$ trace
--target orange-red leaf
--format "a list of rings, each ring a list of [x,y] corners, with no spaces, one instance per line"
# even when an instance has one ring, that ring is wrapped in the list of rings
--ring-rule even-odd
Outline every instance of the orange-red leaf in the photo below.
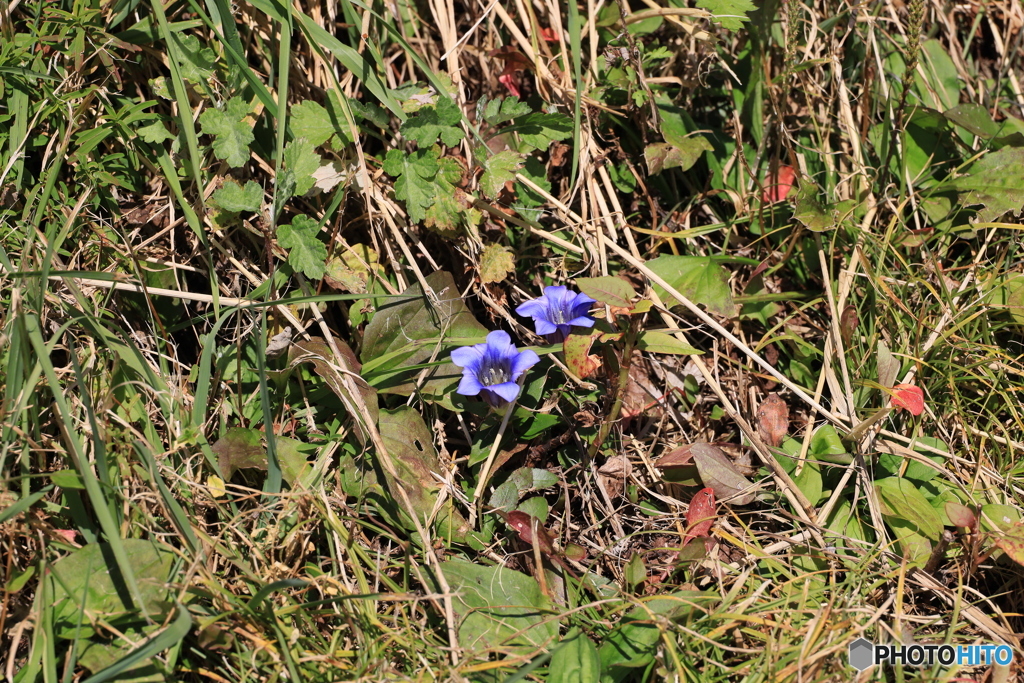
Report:
[[[780,165],[776,171],[772,173],[766,178],[767,182],[762,198],[762,202],[769,204],[773,204],[781,201],[786,198],[793,186],[797,176],[793,167],[786,165]]]
[[[684,546],[696,537],[708,536],[715,517],[715,498],[713,489],[705,488],[697,492],[691,501],[686,514],[687,531],[682,544]]]
[[[894,407],[906,409],[914,416],[919,416],[924,410],[925,405],[923,391],[919,387],[908,384],[900,384],[893,387],[893,393],[891,401]]]

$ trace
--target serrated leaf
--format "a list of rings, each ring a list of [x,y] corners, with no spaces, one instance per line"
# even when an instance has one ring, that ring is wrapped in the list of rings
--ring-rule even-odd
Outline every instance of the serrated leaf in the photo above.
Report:
[[[305,138],[314,148],[327,141],[335,132],[335,127],[326,109],[316,102],[308,100],[293,106],[291,113],[291,127],[296,138]]]
[[[663,170],[677,167],[684,171],[688,170],[698,161],[705,151],[713,150],[712,145],[702,136],[693,136],[680,139],[674,144],[669,142],[649,144],[645,149],[645,158],[650,174],[658,174]]]
[[[233,180],[228,180],[212,195],[211,202],[225,211],[238,213],[242,211],[259,212],[263,198],[262,188],[254,181],[248,181],[244,187]]]
[[[321,158],[313,149],[313,145],[303,138],[299,138],[289,143],[284,150],[284,165],[285,169],[281,179],[281,195],[285,198],[295,195],[303,195],[311,189],[315,181],[313,174],[320,170]]]
[[[410,140],[415,141],[421,149],[434,144],[440,138],[443,143],[449,147],[457,145],[464,137],[464,132],[457,124],[461,121],[461,112],[454,101],[446,97],[440,97],[436,105],[424,107],[415,116],[411,117],[401,126],[400,131],[403,136]]]
[[[546,149],[551,142],[563,140],[572,136],[573,130],[573,122],[571,118],[563,114],[557,113],[544,113],[536,112],[523,116],[515,125],[503,130],[506,132],[514,131],[518,133],[523,143],[537,149]]]
[[[991,222],[1008,213],[1019,214],[1024,206],[1024,147],[1005,147],[983,157],[968,168],[964,175],[953,180],[951,184],[959,192],[962,203],[970,205],[982,205],[977,212],[977,221],[982,222]]]
[[[277,240],[279,245],[289,250],[288,257],[288,263],[296,271],[302,271],[309,279],[319,279],[323,277],[325,270],[325,263],[327,256],[326,246],[317,237],[319,230],[318,223],[309,217],[300,215],[295,217],[290,224],[280,225],[277,230]]]
[[[683,256],[661,256],[647,262],[647,266],[681,294],[695,303],[704,305],[707,310],[723,317],[732,317],[737,312],[728,283],[729,273],[709,257]],[[666,305],[671,306],[675,305],[675,300],[659,285],[653,283],[652,287]]]
[[[512,251],[506,247],[496,244],[490,244],[485,247],[481,253],[479,270],[481,282],[486,284],[504,281],[508,274],[515,271],[515,263]]]
[[[817,189],[811,182],[801,182],[795,200],[795,209],[793,217],[814,232],[822,232],[836,228],[836,222],[819,200]]]
[[[499,98],[485,102],[483,119],[492,126],[496,126],[511,120],[517,117],[526,115],[532,113],[528,104],[520,102],[518,98],[513,96],[503,98]]]
[[[408,154],[400,150],[389,150],[383,165],[384,172],[396,178],[394,185],[395,198],[405,202],[407,212],[411,220],[417,223],[424,220],[427,210],[436,200],[436,188],[433,180],[440,168],[438,162],[439,150],[436,146]]]
[[[175,33],[179,46],[178,52],[181,77],[197,85],[205,84],[214,74],[214,68],[216,56],[211,48],[201,46],[200,42],[196,36]]]
[[[156,121],[151,124],[140,128],[137,131],[138,136],[148,143],[155,144],[159,144],[167,140],[173,140],[175,136],[169,132],[161,121]]]
[[[507,182],[514,180],[516,172],[523,166],[524,155],[510,150],[506,150],[492,156],[483,162],[484,171],[480,180],[480,187],[485,195],[492,198],[497,197]]]
[[[756,9],[755,5],[749,0],[697,0],[696,6],[707,10],[714,15],[714,21],[718,23],[724,28],[730,30],[740,30],[744,22],[749,21],[748,14]]]
[[[252,125],[243,120],[248,113],[248,108],[243,99],[237,97],[230,99],[224,110],[208,109],[202,113],[199,119],[203,134],[214,136],[212,147],[217,157],[225,161],[232,167],[239,167],[245,164],[249,157],[249,145],[254,139]],[[239,115],[242,108],[246,110]]]

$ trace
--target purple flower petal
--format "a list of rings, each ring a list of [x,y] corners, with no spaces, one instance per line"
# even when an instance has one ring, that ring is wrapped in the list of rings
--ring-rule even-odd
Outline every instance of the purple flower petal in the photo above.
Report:
[[[492,392],[507,402],[511,402],[517,398],[520,392],[521,388],[517,382],[505,382],[505,383],[493,385],[486,387],[486,391]]]
[[[549,341],[556,343],[562,341],[570,332],[573,325],[591,327],[595,324],[588,311],[595,300],[585,294],[573,292],[564,286],[549,286],[544,289],[544,296],[523,303],[515,310],[518,314],[533,318],[537,334],[547,337]]]
[[[480,394],[484,387],[473,373],[469,372],[465,372],[456,391],[458,393],[467,396],[474,396]]]
[[[459,367],[468,368],[480,362],[484,357],[483,349],[478,348],[486,345],[482,345],[460,347],[452,351],[451,356],[452,362]]]
[[[518,306],[514,311],[519,315],[525,317],[545,317],[548,313],[548,309],[544,299],[540,298],[525,302]]]
[[[513,360],[511,368],[513,380],[518,380],[521,375],[528,369],[540,361],[539,356],[534,352],[530,350],[524,350]]]

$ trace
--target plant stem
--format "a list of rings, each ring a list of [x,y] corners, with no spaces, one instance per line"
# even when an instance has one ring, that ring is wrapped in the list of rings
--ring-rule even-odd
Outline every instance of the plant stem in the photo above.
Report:
[[[628,382],[629,372],[631,366],[632,354],[636,344],[638,321],[641,316],[631,316],[628,328],[625,335],[622,355],[619,365],[619,373],[615,393],[615,398],[608,416],[601,426],[597,436],[589,448],[587,457],[588,461],[592,461],[608,436],[620,413],[623,401],[625,388]]]

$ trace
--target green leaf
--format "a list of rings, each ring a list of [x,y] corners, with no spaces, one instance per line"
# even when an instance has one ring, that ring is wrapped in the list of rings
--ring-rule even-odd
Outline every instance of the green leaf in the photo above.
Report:
[[[223,109],[207,109],[200,116],[199,120],[202,126],[202,134],[214,136],[213,150],[217,157],[225,161],[232,167],[244,166],[249,157],[249,145],[254,139],[252,125],[243,120],[248,114],[248,105],[240,97],[233,97]]]
[[[505,280],[508,274],[515,271],[515,261],[512,251],[506,247],[496,244],[489,244],[483,250],[480,257],[480,265],[479,270],[481,282],[486,284],[501,282]]]
[[[632,308],[632,299],[636,297],[636,293],[632,286],[622,278],[611,276],[592,278],[576,278],[576,284],[581,292],[601,303],[620,308]]]
[[[394,185],[395,197],[406,203],[406,210],[411,220],[417,223],[425,219],[427,210],[433,205],[437,198],[437,187],[434,182],[440,168],[438,161],[440,150],[435,146],[408,154],[401,150],[389,150],[384,162],[383,170],[396,179]]]
[[[447,361],[450,350],[456,346],[482,342],[488,331],[471,314],[450,273],[438,270],[425,278],[433,293],[429,298],[424,296],[419,284],[413,285],[398,297],[384,300],[364,331],[362,354],[365,375],[381,392],[407,395],[416,389],[415,379],[420,371],[415,369],[381,376],[382,371],[413,367],[434,358],[437,345],[436,359],[443,362],[429,372],[419,390],[421,395],[432,400],[451,400],[449,395],[461,378],[461,370]],[[378,362],[375,368],[369,362],[385,357],[391,358],[387,363]],[[461,338],[459,343],[444,342],[446,338]]]
[[[711,312],[723,317],[733,317],[737,312],[728,283],[729,273],[710,257],[682,256],[661,256],[647,262],[647,266],[681,294],[694,303],[703,305]],[[653,288],[667,306],[673,306],[675,300],[659,285],[653,283]]]
[[[447,147],[452,147],[458,144],[464,137],[464,132],[458,125],[461,121],[461,112],[458,106],[451,98],[441,96],[435,106],[423,107],[416,115],[408,119],[400,128],[401,134],[408,139],[416,142],[421,149],[434,144],[439,138]]]
[[[315,181],[313,174],[320,169],[321,158],[314,150],[313,145],[303,138],[299,138],[289,143],[284,150],[284,162],[285,170],[281,182],[281,192],[283,199],[295,195],[303,195],[311,189]]]
[[[516,172],[523,166],[524,155],[510,150],[506,150],[492,156],[483,162],[484,171],[480,180],[480,187],[485,195],[492,198],[497,197],[508,181],[514,181]]]
[[[278,226],[277,231],[277,240],[279,245],[289,250],[288,262],[295,271],[301,271],[310,279],[321,279],[325,272],[325,263],[327,256],[326,246],[318,238],[319,229],[317,221],[305,216],[300,215],[295,217],[291,223]]]
[[[809,229],[815,232],[823,232],[837,228],[837,223],[831,211],[827,210],[818,199],[818,188],[810,182],[801,182],[795,198],[795,204],[794,219],[802,223]]]
[[[393,411],[380,410],[378,424],[381,438],[395,465],[399,480],[395,482],[383,467],[388,486],[394,500],[400,500],[395,487],[402,485],[421,524],[426,522],[434,514],[440,484],[433,474],[444,471],[434,446],[434,436],[419,413],[411,407],[403,406]],[[445,537],[460,542],[468,541],[473,532],[465,518],[453,508],[450,496],[440,511],[436,511],[435,526],[439,533]],[[403,508],[400,515],[410,529],[416,528],[406,516],[407,511]]]
[[[483,119],[492,126],[496,126],[518,117],[526,115],[531,113],[531,109],[526,103],[520,102],[518,98],[514,96],[503,98],[499,98],[487,101],[484,97],[481,98],[483,106]]]
[[[544,163],[533,156],[528,156],[521,174],[550,194],[552,188],[547,176],[547,169]],[[517,195],[520,203],[527,208],[543,205],[546,201],[542,196],[522,183],[517,182]]]
[[[750,0],[697,0],[696,4],[698,8],[706,9],[714,15],[714,20],[724,28],[730,30],[740,30],[744,22],[750,21],[747,14],[757,8]]]
[[[639,349],[651,353],[678,355],[702,355],[703,352],[688,345],[667,333],[655,330],[648,330],[640,333],[637,342]]]
[[[210,202],[226,211],[238,213],[242,211],[259,212],[263,198],[262,188],[254,181],[248,181],[244,187],[233,180],[227,180],[213,195]]]
[[[1024,147],[1004,147],[998,151],[988,154],[970,166],[964,174],[950,183],[959,192],[962,203],[982,206],[977,212],[977,220],[981,222],[991,222],[1008,213],[1019,214],[1024,204]]]
[[[214,74],[214,69],[216,58],[214,51],[210,48],[201,46],[199,39],[195,36],[178,33],[174,33],[178,42],[178,49],[180,72],[182,78],[191,82],[196,85],[206,84]]]
[[[678,621],[696,612],[702,613],[700,604],[719,600],[719,595],[689,590],[682,590],[669,595],[651,599],[627,613],[620,623],[607,635],[599,649],[599,655],[602,666],[602,680],[621,681],[629,675],[631,669],[645,667],[653,661],[663,632],[668,626],[663,626],[657,616]]]
[[[73,551],[50,566],[54,626],[59,637],[70,639],[90,637],[94,632],[90,625],[100,620],[107,622],[130,615],[138,615],[143,607],[150,617],[158,620],[173,608],[173,589],[168,584],[176,557],[155,542],[124,538],[121,542],[130,561],[144,605],[133,604],[122,578],[111,558],[109,545],[105,543],[92,543]],[[78,626],[80,613],[83,623]]]
[[[677,167],[684,171],[688,170],[698,161],[705,151],[713,151],[713,146],[702,136],[684,137],[674,143],[656,143],[649,145],[645,148],[645,158],[650,174],[658,174],[663,170]]]
[[[596,683],[600,680],[601,664],[596,645],[583,633],[577,628],[573,628],[564,638],[557,648],[553,651],[549,665],[549,671],[545,683]]]
[[[462,559],[453,559],[442,563],[440,567],[451,589],[453,608],[459,620],[458,635],[460,646],[472,651],[490,649],[510,655],[533,653],[539,648],[548,648],[558,636],[558,620],[550,617],[552,606],[534,578],[501,566],[481,566]],[[440,586],[434,581],[433,590],[440,591]]]
[[[874,481],[875,490],[882,505],[883,511],[887,516],[903,520],[915,526],[923,536],[933,540],[938,539],[942,529],[942,524],[938,514],[925,497],[911,481],[897,477],[889,477]]]
[[[167,140],[173,140],[175,136],[169,132],[161,121],[155,121],[149,125],[139,128],[137,131],[138,136],[148,143],[155,144],[159,144]]]
[[[266,471],[268,466],[268,453],[264,440],[263,432],[250,428],[233,427],[228,429],[224,436],[210,447],[218,459],[218,465],[226,480],[230,480],[234,473],[240,469],[257,469]],[[305,453],[310,447],[297,440],[281,436],[275,436],[276,453],[284,480],[291,486],[309,466]]]
[[[552,141],[559,141],[571,137],[573,133],[573,123],[571,118],[563,114],[557,113],[542,113],[536,112],[524,116],[513,126],[506,128],[503,132],[517,131],[523,143],[533,148],[546,149]]]
[[[335,127],[326,109],[316,102],[307,100],[293,106],[291,112],[291,127],[296,138],[305,138],[309,144],[315,147],[322,145],[335,133]]]

